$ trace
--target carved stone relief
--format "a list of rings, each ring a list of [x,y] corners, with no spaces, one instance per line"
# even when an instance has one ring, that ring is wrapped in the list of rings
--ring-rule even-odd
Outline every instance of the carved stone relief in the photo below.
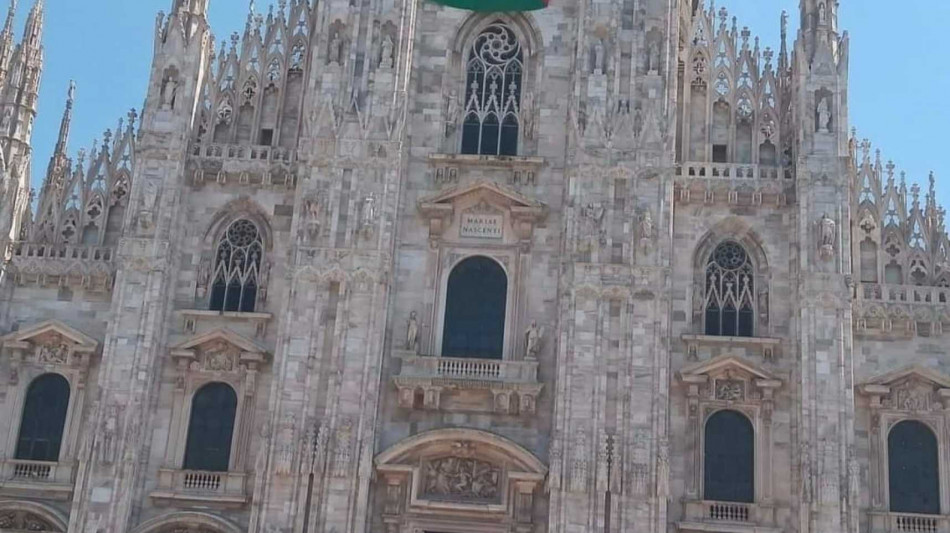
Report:
[[[423,464],[422,497],[427,499],[469,502],[496,502],[501,500],[501,469],[493,464],[473,458],[447,457],[429,461]]]

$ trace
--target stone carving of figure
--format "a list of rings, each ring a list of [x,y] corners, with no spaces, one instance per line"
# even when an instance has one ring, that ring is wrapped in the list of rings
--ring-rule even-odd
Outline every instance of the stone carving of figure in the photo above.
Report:
[[[376,221],[376,213],[375,198],[372,196],[368,196],[364,198],[361,210],[360,232],[364,235],[362,236],[369,238],[373,233]]]
[[[168,75],[163,82],[161,94],[161,109],[168,110],[174,109],[175,102],[177,97],[178,83],[177,79],[172,75]]]
[[[448,136],[455,131],[461,114],[461,106],[457,90],[453,89],[448,96],[446,96],[444,121],[445,125],[445,135]]]
[[[659,72],[660,68],[660,50],[658,41],[654,39],[649,42],[647,58],[648,62],[648,71],[653,72]]]
[[[309,198],[304,201],[305,215],[305,230],[307,235],[311,241],[315,240],[319,235],[322,218],[322,204],[318,197]]]
[[[415,353],[418,348],[418,334],[419,330],[418,326],[417,315],[415,311],[411,311],[407,324],[406,349]]]
[[[519,116],[523,129],[523,134],[525,138],[529,139],[533,138],[534,120],[535,116],[534,107],[534,94],[530,91],[526,91],[522,97]]]
[[[827,20],[826,4],[824,2],[820,2],[818,8],[819,24],[826,24]]]
[[[525,355],[526,359],[536,359],[540,351],[544,333],[544,329],[539,327],[536,321],[533,321],[525,333]]]
[[[197,277],[197,296],[199,299],[204,298],[205,295],[210,282],[211,272],[211,263],[209,259],[205,258],[200,261]]]
[[[818,122],[817,127],[817,131],[822,132],[826,131],[831,132],[832,130],[830,105],[828,96],[823,96],[820,100],[817,106],[817,118]]]
[[[382,69],[392,69],[394,65],[394,59],[393,55],[394,49],[394,44],[390,36],[387,35],[384,39],[381,45],[381,51],[379,67]]]
[[[835,249],[836,223],[824,213],[818,223],[819,229],[819,246],[820,254],[823,259],[829,259],[833,256]]]
[[[52,343],[39,346],[38,358],[41,363],[65,364],[67,362],[69,353],[69,346],[62,342],[57,343]]]
[[[593,63],[594,71],[593,69],[594,74],[603,74],[604,70],[604,57],[605,53],[603,41],[599,40],[594,44],[593,51],[593,57],[594,61]]]
[[[639,242],[641,250],[645,252],[650,249],[655,232],[654,222],[653,221],[651,212],[648,210],[640,217],[639,232]]]
[[[339,29],[334,35],[330,42],[328,50],[328,57],[327,64],[341,64],[342,60],[343,42],[340,36]]]
[[[670,473],[669,456],[669,443],[664,439],[659,442],[657,446],[657,468],[656,491],[656,496],[660,498],[666,498],[669,494],[669,477]]]

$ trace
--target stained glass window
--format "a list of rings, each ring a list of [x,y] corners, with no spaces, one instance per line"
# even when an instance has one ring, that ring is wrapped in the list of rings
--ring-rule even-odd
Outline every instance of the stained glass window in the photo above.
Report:
[[[746,251],[740,244],[730,241],[726,241],[717,246],[707,262],[705,277],[705,331],[706,335],[750,337],[754,334],[755,303],[754,290],[754,269]]]
[[[217,246],[210,305],[210,309],[216,311],[251,312],[255,310],[263,252],[263,241],[258,227],[250,220],[240,219],[230,225]]]
[[[466,154],[497,155],[516,155],[518,150],[523,73],[523,50],[514,32],[498,20],[483,30],[474,41],[468,57],[466,82],[465,115],[462,130],[462,140],[461,153]]]

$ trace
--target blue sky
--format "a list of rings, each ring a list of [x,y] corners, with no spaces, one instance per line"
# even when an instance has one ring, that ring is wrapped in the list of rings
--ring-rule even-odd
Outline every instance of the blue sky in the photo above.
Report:
[[[925,182],[930,169],[938,174],[938,195],[943,205],[950,207],[950,158],[944,158],[943,132],[950,121],[950,68],[946,65],[950,52],[950,41],[945,38],[946,21],[950,20],[950,3],[945,0],[911,0],[898,3],[882,0],[841,0],[840,26],[851,33],[850,119],[862,137],[868,137],[883,154],[907,172],[908,178]],[[78,81],[78,93],[70,152],[89,146],[131,108],[143,105],[151,55],[155,13],[169,9],[172,0],[97,0],[91,3],[74,0],[46,0],[46,63],[40,100],[40,114],[34,133],[34,179],[41,181],[55,141],[69,79]],[[788,10],[792,33],[798,28],[798,0],[717,0],[717,7],[726,6],[739,20],[739,26],[747,26],[762,39],[762,46],[778,47],[780,10]],[[243,28],[247,10],[247,0],[210,0],[212,24],[218,41]],[[18,20],[21,26],[33,0],[20,0]],[[267,0],[256,1],[261,11],[267,9]]]

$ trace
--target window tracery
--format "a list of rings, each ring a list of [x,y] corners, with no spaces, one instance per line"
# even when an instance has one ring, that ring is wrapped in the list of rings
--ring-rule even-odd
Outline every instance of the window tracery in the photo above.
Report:
[[[467,64],[465,110],[461,148],[462,154],[497,155],[516,155],[518,150],[519,132],[521,124],[521,102],[523,90],[524,52],[515,32],[501,21],[497,21],[484,29],[475,39],[469,52]]]
[[[261,233],[256,224],[247,219],[239,219],[230,225],[217,245],[215,253],[215,268],[213,278],[210,305],[210,310],[236,312],[254,312],[258,297],[258,291],[261,285],[260,281],[264,246]]]
[[[706,335],[750,337],[754,335],[755,304],[754,279],[754,269],[748,254],[742,246],[732,241],[726,241],[717,246],[708,260],[705,271],[705,331]]]

